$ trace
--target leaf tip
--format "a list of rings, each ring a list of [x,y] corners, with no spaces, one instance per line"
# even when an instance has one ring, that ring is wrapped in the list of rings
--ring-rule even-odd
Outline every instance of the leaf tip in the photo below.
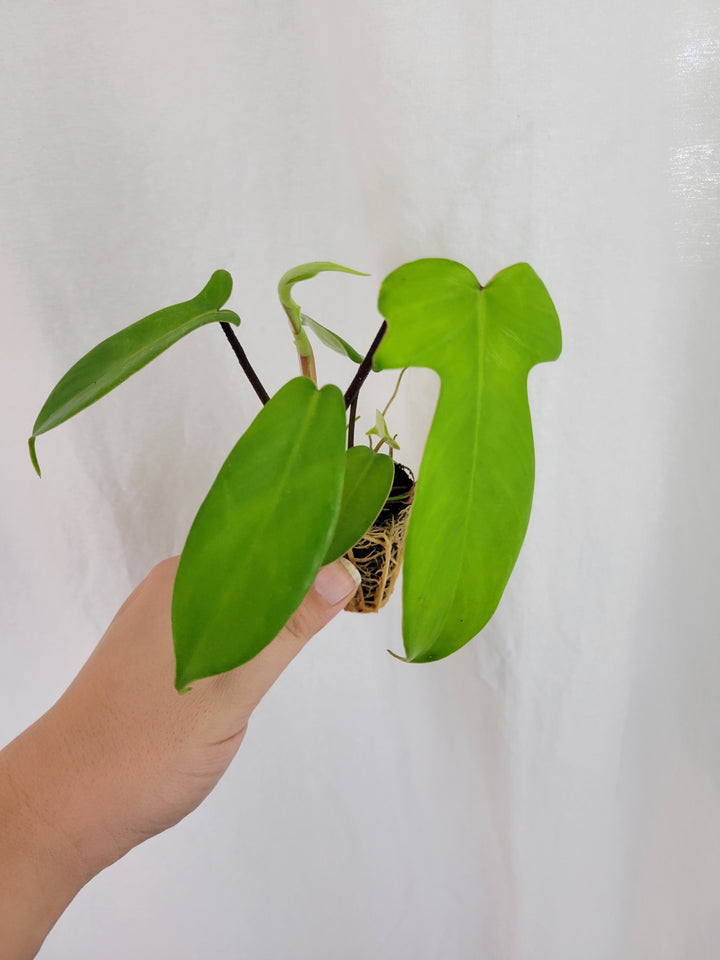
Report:
[[[179,695],[183,695],[189,692],[193,688],[189,685],[198,678],[193,673],[187,658],[181,654],[181,650],[178,646],[176,630],[175,593],[175,586],[173,592],[172,625],[173,638],[175,650],[175,670],[174,687]]]
[[[30,457],[34,468],[38,476],[41,477],[41,472],[38,461],[36,453],[35,444],[36,437],[34,435],[29,438],[28,443]]]
[[[367,277],[372,275],[366,272],[361,271],[342,265],[331,262],[326,262],[322,264],[318,263],[317,266],[325,270],[342,272],[359,276],[363,276]]]
[[[176,690],[179,695],[184,695],[190,692],[192,688],[190,684],[194,678],[189,675],[186,671],[181,671],[179,664],[176,669],[176,674],[174,684]]]
[[[411,662],[410,660],[395,653],[391,650],[387,648],[387,652],[394,658],[399,661],[407,663]]]

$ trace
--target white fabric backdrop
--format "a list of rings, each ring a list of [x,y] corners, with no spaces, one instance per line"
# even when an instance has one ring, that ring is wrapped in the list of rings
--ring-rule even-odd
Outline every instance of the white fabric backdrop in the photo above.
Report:
[[[295,373],[292,347],[273,293],[279,275],[296,262],[327,258],[372,272],[373,280],[328,275],[303,287],[307,309],[365,347],[375,331],[377,283],[396,265],[422,255],[459,258],[485,281],[506,264],[527,259],[543,277],[561,314],[565,347],[560,362],[535,369],[530,383],[538,462],[534,510],[524,550],[496,616],[482,636],[445,662],[415,668],[390,659],[384,649],[400,647],[398,603],[376,619],[344,615],[309,645],[264,701],[232,770],[199,811],[95,879],[77,898],[40,952],[43,959],[252,957],[256,960],[578,960],[710,960],[720,950],[720,676],[717,475],[720,134],[720,10],[715,0],[606,0],[363,1],[89,0],[1,3],[0,300],[2,307],[2,652],[0,734],[7,741],[49,706],[75,674],[127,594],[155,561],[180,550],[191,519],[223,458],[258,408],[218,330],[199,330],[102,402],[38,442],[45,478],[34,479],[25,439],[50,388],[73,361],[103,337],[164,304],[194,295],[218,265],[233,272],[244,343],[272,391]],[[417,462],[434,401],[434,375],[414,371],[392,418],[409,462]],[[322,359],[326,379],[349,378],[347,363]],[[378,400],[390,393],[390,375],[375,388]]]

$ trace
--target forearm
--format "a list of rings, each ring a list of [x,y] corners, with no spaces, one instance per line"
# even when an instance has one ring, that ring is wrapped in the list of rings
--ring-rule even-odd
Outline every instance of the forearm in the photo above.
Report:
[[[66,763],[62,744],[55,741],[53,725],[46,715],[0,752],[0,960],[26,960],[35,956],[47,934],[70,902],[94,872],[79,850],[69,825],[74,820],[73,799],[66,786],[72,778],[72,772],[66,769],[64,778],[58,778],[57,773]],[[64,808],[60,817],[57,811]]]

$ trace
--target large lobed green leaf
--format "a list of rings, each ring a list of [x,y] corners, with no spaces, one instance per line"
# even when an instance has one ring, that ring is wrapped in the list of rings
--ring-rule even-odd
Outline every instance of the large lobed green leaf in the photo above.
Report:
[[[534,480],[534,451],[527,393],[527,375],[535,363],[557,359],[561,351],[561,333],[556,310],[542,282],[529,265],[520,263],[501,271],[483,288],[469,269],[451,260],[425,259],[406,264],[389,275],[381,286],[379,306],[388,323],[388,331],[377,352],[374,364],[376,370],[414,366],[433,368],[441,377],[441,390],[419,473],[404,558],[403,633],[407,660],[417,662],[436,660],[456,651],[480,631],[495,611],[519,553],[529,520]]]
[[[327,564],[344,555],[357,543],[372,525],[379,514],[390,492],[394,475],[393,461],[389,456],[375,452],[368,447],[356,446],[347,451],[340,512],[332,541],[323,562]]]
[[[176,659],[176,688],[181,690],[194,680],[224,672],[250,660],[274,638],[300,604],[325,560],[339,514],[345,468],[345,411],[342,393],[334,384],[318,390],[308,378],[298,377],[286,384],[266,404],[229,454],[192,524],[177,570],[172,603],[172,620]]]
[[[39,476],[40,470],[35,451],[35,441],[37,436],[57,426],[101,398],[184,336],[203,325],[214,321],[225,321],[238,325],[241,319],[233,312],[219,310],[229,297],[232,289],[232,278],[226,270],[216,270],[204,289],[191,300],[164,308],[134,323],[103,341],[84,356],[67,372],[53,389],[38,415],[29,441],[30,457]]]

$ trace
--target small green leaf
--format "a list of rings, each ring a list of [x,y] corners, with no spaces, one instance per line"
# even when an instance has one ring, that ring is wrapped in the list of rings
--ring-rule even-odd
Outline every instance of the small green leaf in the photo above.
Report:
[[[355,446],[347,451],[345,472],[340,513],[330,546],[322,564],[327,564],[342,556],[355,545],[372,525],[380,512],[390,492],[394,475],[393,460],[384,454],[376,453],[364,446]]]
[[[344,339],[305,314],[301,314],[302,324],[311,328],[321,342],[336,352],[349,358],[354,362],[358,364],[362,361],[363,357],[348,343]]]
[[[250,660],[277,635],[309,590],[327,552],[339,514],[345,468],[345,409],[341,391],[332,384],[318,390],[307,377],[291,380],[269,400],[229,454],[195,518],[182,553],[176,577],[172,605],[172,622],[176,659],[176,686],[179,691],[194,680],[224,672]]]
[[[387,434],[387,429],[384,418],[380,410],[376,409],[376,418],[374,426],[365,432],[367,436],[375,435],[380,436]]]
[[[403,584],[403,634],[408,661],[423,662],[440,659],[460,648],[481,630],[495,611],[519,553],[529,520],[534,480],[534,451],[527,393],[527,375],[535,363],[557,359],[561,351],[561,334],[557,313],[541,280],[527,264],[517,264],[500,272],[483,289],[469,269],[451,260],[427,259],[406,264],[389,275],[381,286],[379,306],[390,327],[376,354],[374,368],[429,367],[440,374],[441,390],[421,466],[407,537]]]
[[[312,278],[323,272],[337,271],[362,276],[369,275],[331,262],[310,262],[298,266],[286,272],[278,283],[278,293],[282,304],[296,333],[300,332],[302,325],[301,309],[292,296],[292,289],[295,283]]]
[[[400,446],[396,441],[395,436],[390,436],[389,431],[384,416],[380,410],[376,410],[376,419],[375,426],[366,431],[366,436],[371,436],[376,435],[384,442],[394,449],[399,450]]]
[[[160,310],[134,323],[103,341],[84,356],[66,373],[50,393],[37,418],[29,441],[30,455],[36,470],[40,474],[35,449],[35,438],[60,424],[101,398],[188,333],[207,323],[218,321],[225,321],[238,325],[241,319],[233,312],[218,309],[228,300],[232,287],[232,278],[226,270],[216,270],[205,288],[193,299]]]

